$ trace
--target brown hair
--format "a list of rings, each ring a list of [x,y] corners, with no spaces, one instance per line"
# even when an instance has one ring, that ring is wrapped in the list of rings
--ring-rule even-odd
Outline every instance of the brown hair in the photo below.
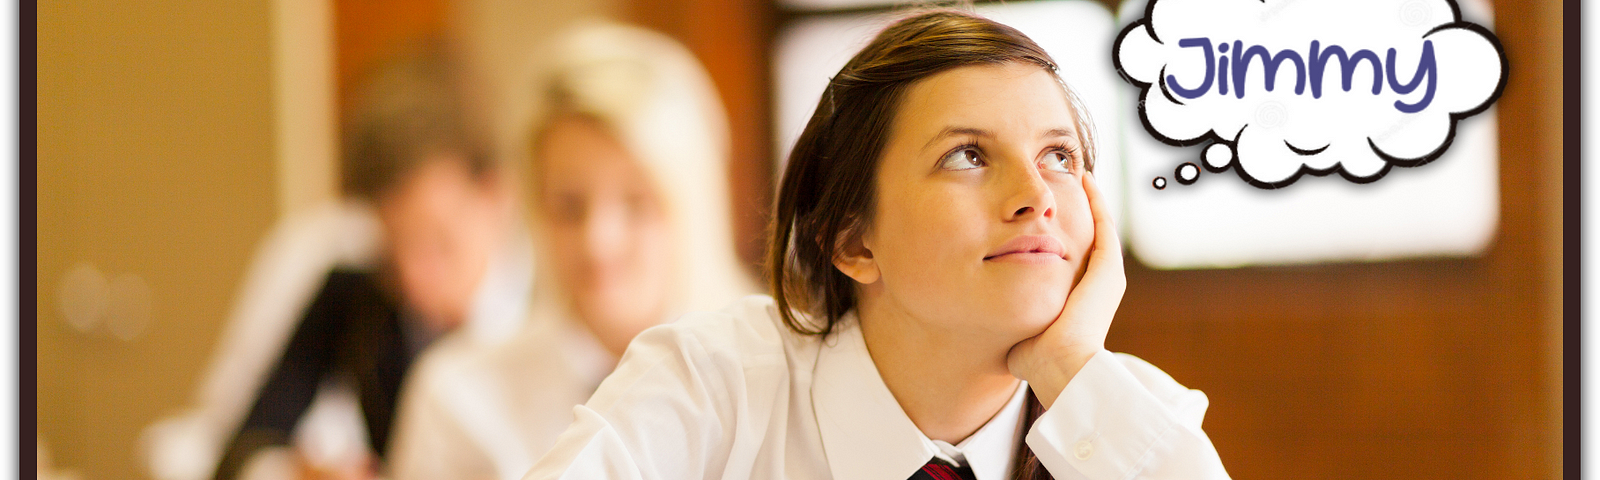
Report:
[[[817,108],[791,152],[776,200],[767,261],[767,272],[779,312],[786,326],[801,334],[828,335],[840,319],[857,305],[855,281],[834,268],[833,261],[847,237],[859,235],[870,219],[875,203],[876,170],[902,96],[917,81],[957,67],[1014,63],[1034,64],[1055,76],[1068,97],[1085,153],[1085,167],[1092,170],[1095,150],[1086,112],[1059,76],[1053,59],[1031,39],[1013,28],[965,11],[935,10],[909,16],[884,29],[829,81]],[[1018,444],[1013,478],[1043,479],[1051,478],[1023,442]],[[1023,423],[1025,430],[1044,410],[1029,392]],[[802,321],[796,311],[809,315],[809,321]]]
[[[443,153],[452,155],[454,160],[463,162],[475,179],[493,172],[496,166],[481,119],[469,100],[461,64],[441,40],[429,39],[410,46],[401,53],[377,65],[365,74],[353,97],[342,127],[343,145],[341,185],[346,195],[373,201],[397,185],[417,167]]]
[[[1042,48],[1014,28],[966,12],[939,9],[906,18],[886,28],[856,55],[830,81],[819,104],[791,152],[776,200],[767,259],[767,272],[784,324],[798,333],[827,335],[844,314],[856,307],[855,281],[832,266],[843,235],[858,235],[870,217],[875,200],[876,169],[902,94],[915,81],[958,67],[1018,62],[1035,64],[1056,76],[1056,64]],[[1084,110],[1062,81],[1077,122],[1079,135],[1085,151],[1085,167],[1092,170],[1095,157],[1092,132]],[[795,315],[795,309],[821,321],[804,322]]]

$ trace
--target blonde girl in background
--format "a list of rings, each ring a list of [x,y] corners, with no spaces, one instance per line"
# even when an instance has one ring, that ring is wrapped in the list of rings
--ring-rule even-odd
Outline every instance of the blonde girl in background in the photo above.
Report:
[[[613,23],[593,22],[577,26],[559,37],[547,54],[552,66],[538,88],[546,96],[546,111],[529,128],[531,207],[539,268],[530,318],[521,332],[509,337],[451,336],[423,355],[404,392],[391,472],[394,479],[519,479],[571,423],[573,407],[586,401],[638,333],[689,311],[712,309],[755,291],[734,254],[726,174],[729,146],[725,116],[709,76],[685,48],[659,33]]]

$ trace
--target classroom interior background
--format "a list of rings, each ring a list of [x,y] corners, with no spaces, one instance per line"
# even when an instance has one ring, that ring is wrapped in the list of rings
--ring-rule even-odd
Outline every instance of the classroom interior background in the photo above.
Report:
[[[338,197],[338,112],[359,70],[411,39],[443,34],[463,46],[490,105],[497,149],[515,152],[525,140],[515,123],[539,102],[525,87],[534,46],[573,20],[603,16],[658,30],[685,44],[707,68],[722,98],[731,131],[730,185],[737,254],[756,275],[766,222],[794,103],[815,102],[815,93],[793,92],[786,72],[831,61],[803,47],[833,26],[908,7],[848,0],[270,0],[214,2],[85,0],[40,3],[37,18],[37,382],[36,439],[49,447],[51,465],[84,479],[150,478],[140,440],[147,425],[191,401],[261,240],[284,215]],[[1512,67],[1509,81],[1491,116],[1491,229],[1481,247],[1465,253],[1175,268],[1146,261],[1134,247],[1127,259],[1128,288],[1106,347],[1139,355],[1211,398],[1204,427],[1235,478],[1559,478],[1562,471],[1563,19],[1560,1],[1503,0],[1485,4]],[[1124,23],[1117,0],[1039,0],[979,4],[980,8],[1057,4],[1102,12],[1113,34]]]

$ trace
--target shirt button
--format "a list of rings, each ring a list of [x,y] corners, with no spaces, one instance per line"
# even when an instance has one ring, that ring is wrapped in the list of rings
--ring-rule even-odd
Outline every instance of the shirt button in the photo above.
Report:
[[[1093,453],[1094,449],[1093,445],[1087,439],[1079,442],[1075,445],[1074,454],[1080,460],[1088,459]]]

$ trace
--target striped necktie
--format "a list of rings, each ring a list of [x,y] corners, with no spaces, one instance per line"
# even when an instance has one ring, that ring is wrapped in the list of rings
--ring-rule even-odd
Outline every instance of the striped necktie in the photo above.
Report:
[[[975,476],[970,466],[953,466],[947,462],[935,457],[907,480],[975,480]]]

